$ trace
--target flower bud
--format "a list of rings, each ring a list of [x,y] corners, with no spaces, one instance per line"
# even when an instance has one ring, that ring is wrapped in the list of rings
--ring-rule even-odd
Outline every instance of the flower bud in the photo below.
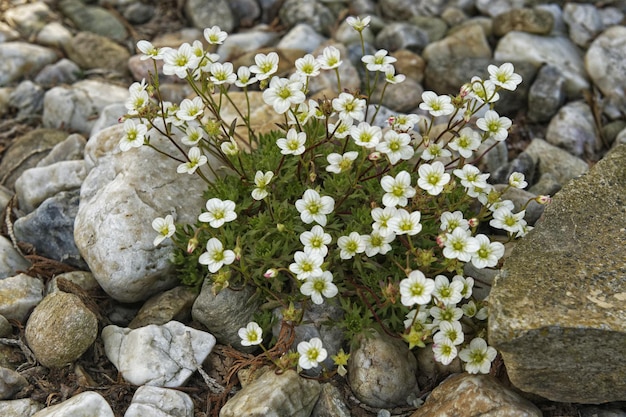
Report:
[[[198,239],[195,236],[188,241],[187,249],[187,253],[190,254],[194,252],[197,247],[198,247],[199,243]]]
[[[479,222],[480,221],[476,218],[472,218],[468,220],[468,223],[471,228],[478,226]]]
[[[436,241],[437,245],[441,248],[442,248],[445,246],[446,236],[441,234],[437,236]]]
[[[534,200],[538,203],[543,205],[551,203],[552,199],[549,195],[538,195]]]
[[[276,227],[279,232],[283,233],[286,229],[285,225],[281,223],[278,223]]]
[[[377,151],[373,152],[368,155],[368,159],[371,161],[376,161],[380,159],[381,157],[381,153]]]
[[[274,268],[271,268],[269,269],[262,275],[266,278],[273,278],[277,276],[278,272],[278,270]]]

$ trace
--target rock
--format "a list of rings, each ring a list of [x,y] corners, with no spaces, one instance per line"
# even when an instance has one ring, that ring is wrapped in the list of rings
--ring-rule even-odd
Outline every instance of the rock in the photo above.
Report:
[[[52,11],[50,9],[46,3],[39,1],[28,4],[20,4],[10,8],[4,12],[4,18],[26,38],[33,36],[43,28],[48,21],[54,18]]]
[[[342,89],[353,91],[360,89],[361,83],[358,72],[354,65],[350,62],[346,48],[340,44],[331,43],[322,45],[312,54],[316,57],[322,54],[323,49],[327,46],[331,45],[336,47],[340,51],[340,55],[343,62],[339,68],[340,77]],[[333,93],[327,97],[333,97],[337,95],[337,80],[335,71],[331,70],[322,70],[319,76],[309,79],[309,90],[311,95],[318,93],[324,90],[328,90]]]
[[[84,160],[84,149],[86,144],[86,140],[82,135],[76,134],[70,134],[66,139],[56,144],[47,155],[37,162],[36,166],[41,167],[48,166],[63,161],[80,160]]]
[[[406,406],[408,397],[419,390],[416,379],[417,364],[415,358],[406,344],[400,341],[377,334],[369,337],[361,336],[357,341],[358,347],[352,350],[348,364],[348,381],[354,394],[359,400],[372,407],[381,408],[386,408],[398,406]]]
[[[434,16],[413,16],[408,22],[420,28],[420,29],[428,34],[428,41],[429,43],[438,41],[444,38],[448,30],[448,24],[444,20]]]
[[[377,34],[375,42],[376,47],[380,49],[384,49],[391,52],[402,49],[406,49],[419,54],[429,43],[428,33],[422,30],[418,27],[409,23],[394,22],[387,25]]]
[[[549,37],[531,34],[523,32],[514,31],[507,34],[499,40],[493,56],[496,60],[511,61],[526,61],[538,67],[545,63],[558,67],[565,79],[565,90],[568,98],[576,98],[581,96],[581,91],[590,88],[580,51],[577,46],[565,37]]]
[[[129,23],[134,24],[141,24],[146,23],[152,19],[155,14],[156,10],[153,5],[139,2],[134,2],[129,5],[124,11],[123,16]]]
[[[310,26],[317,32],[325,36],[329,36],[336,18],[331,10],[322,2],[314,0],[285,0],[279,10],[279,15],[282,22],[290,28],[300,23],[304,23]]]
[[[12,327],[8,320],[4,317],[6,316],[0,314],[0,338],[4,338],[9,336],[12,332]]]
[[[528,116],[529,120],[540,123],[547,122],[553,117],[565,102],[565,79],[557,67],[549,65],[544,65],[538,72],[536,77],[529,90],[528,97]]]
[[[50,152],[55,145],[64,140],[68,135],[64,132],[59,130],[49,129],[35,129],[21,136],[17,137],[6,151],[0,163],[0,172],[2,176],[0,179],[0,183],[9,188],[13,188],[16,179],[27,169],[33,167]]]
[[[259,28],[259,30],[252,30],[248,32],[236,33],[228,36],[223,44],[219,45],[217,52],[223,60],[230,62],[235,58],[249,52],[255,51],[261,48],[274,43],[278,37],[277,33],[267,30],[267,28]]]
[[[110,104],[124,102],[129,96],[128,89],[104,82],[95,80],[82,80],[70,86],[58,86],[47,91],[44,97],[44,104],[43,123],[46,128],[58,128],[62,127],[85,135],[89,135],[94,124],[103,109]]]
[[[551,173],[559,184],[564,185],[570,180],[579,176],[588,171],[589,168],[586,162],[570,154],[566,151],[551,144],[542,139],[533,139],[530,144],[523,152],[527,154],[532,158],[540,176],[546,173]]]
[[[415,353],[418,368],[417,377],[418,386],[436,386],[438,381],[451,374],[463,372],[462,364],[458,356],[452,360],[452,362],[446,365],[436,361],[432,349],[434,344],[430,343],[423,348],[417,349]]]
[[[296,25],[284,35],[281,38],[276,45],[276,48],[283,49],[297,49],[303,51],[303,53],[311,53],[317,49],[322,44],[327,41],[327,38],[316,32],[314,28],[304,23],[296,24]],[[355,30],[350,27],[351,30]]]
[[[171,389],[151,386],[140,386],[133,396],[131,403],[123,417],[143,417],[147,416],[164,417],[194,417],[194,405],[190,396],[183,392]]]
[[[104,8],[96,6],[86,5],[81,0],[63,0],[59,2],[59,6],[64,15],[68,17],[76,26],[80,31],[87,31],[118,41],[123,41],[129,35],[123,24]]]
[[[515,392],[504,387],[494,378],[488,375],[474,375],[463,373],[448,378],[431,392],[423,406],[413,413],[410,417],[435,417],[453,415],[459,417],[482,416],[515,417],[541,417],[542,413],[538,408]]]
[[[555,177],[552,173],[547,172],[542,174],[537,182],[528,189],[528,191],[536,195],[545,195],[552,196],[562,188],[561,184],[557,181]]]
[[[250,298],[254,295],[255,291],[252,287],[246,287],[240,291],[234,291],[227,288],[214,295],[211,278],[207,278],[204,282],[200,293],[193,304],[192,311],[193,320],[201,323],[214,335],[221,344],[230,345],[240,350],[247,351],[253,351],[257,346],[252,346],[248,348],[241,346],[241,341],[237,331],[253,320],[253,316],[259,306],[260,302],[250,302]]]
[[[216,340],[211,334],[188,327],[179,322],[171,321],[162,326],[150,325],[137,329],[122,328],[114,325],[109,325],[102,330],[102,337],[105,349],[105,353],[121,374],[125,380],[134,385],[146,385],[166,387],[178,387],[183,385],[192,374],[198,369],[215,346]]]
[[[99,289],[99,285],[90,272],[84,271],[73,271],[69,272],[63,273],[54,276],[46,285],[46,293],[49,294],[56,291],[63,291],[59,288],[60,284],[63,288],[67,284],[62,282],[59,284],[60,280],[69,281],[70,285],[75,285],[87,292],[91,292]]]
[[[90,32],[78,32],[65,47],[65,51],[69,59],[70,59],[84,69],[110,69],[122,74],[127,73],[127,62],[130,56],[129,51],[124,47],[106,37]]]
[[[201,0],[190,0],[185,3],[184,8],[185,14],[193,26],[201,30],[212,27],[216,25],[228,33],[232,32],[235,27],[235,19],[227,1],[225,0],[213,0],[209,2]]]
[[[626,72],[622,68],[626,59],[626,27],[622,26],[613,26],[602,33],[593,41],[586,52],[584,60],[586,69],[594,85],[598,87],[604,95],[605,105],[604,112],[608,114],[611,118],[622,118],[622,114],[626,111],[626,102],[624,86],[626,83]]]
[[[389,54],[398,60],[394,64],[397,74],[404,74],[409,79],[421,84],[423,82],[426,63],[419,55],[407,50],[398,50],[391,54]]]
[[[20,39],[20,33],[4,22],[0,22],[0,43],[4,43],[14,41]]]
[[[3,86],[26,77],[32,76],[47,65],[55,62],[58,58],[56,52],[48,48],[23,42],[8,42],[4,43],[0,43],[0,86]]]
[[[58,22],[49,22],[37,33],[36,42],[40,45],[62,49],[72,40],[72,33],[64,26]]]
[[[17,117],[22,118],[29,116],[33,116],[42,113],[43,107],[43,103],[44,91],[42,87],[28,80],[21,82],[12,92],[9,99],[9,106],[18,110]]]
[[[27,213],[31,212],[41,204],[45,200],[53,196],[62,191],[68,191],[80,188],[81,185],[87,174],[87,171],[84,160],[74,160],[57,162],[50,165],[36,167],[27,169],[15,182],[15,188],[18,199],[20,209]]]
[[[407,79],[401,83],[395,84],[388,84],[385,90],[382,102],[383,105],[392,110],[401,113],[407,113],[417,108],[422,101],[421,96],[424,90],[420,84],[415,81],[410,79]],[[384,83],[377,85],[376,91],[371,95],[373,96],[369,103],[376,104],[380,102],[380,97]]]
[[[491,174],[487,180],[490,184],[508,184],[509,178],[512,173],[516,172],[523,173],[528,184],[533,184],[536,168],[535,161],[529,154],[522,152],[519,156],[508,163],[502,164],[496,169],[491,171]]]
[[[554,17],[549,11],[540,9],[522,8],[517,9],[513,9],[498,15],[493,20],[493,34],[499,38],[512,31],[518,31],[541,35],[548,35],[552,30],[554,23]]]
[[[16,400],[8,401],[0,401],[0,414],[6,417],[32,417],[35,413],[43,408],[43,405],[29,398]]]
[[[452,58],[458,59],[461,58],[486,58],[488,59],[492,57],[492,52],[486,38],[485,33],[479,24],[473,24],[461,27],[450,35],[438,41],[428,44],[424,49],[422,56],[427,62],[434,61],[446,61]]]
[[[579,412],[580,417],[626,417],[626,411],[614,408],[602,408],[593,406],[591,407],[586,407],[582,408]]]
[[[153,244],[155,233],[151,227],[152,219],[172,213],[178,223],[195,223],[199,209],[205,204],[202,194],[206,187],[203,181],[194,176],[176,174],[177,163],[145,146],[124,153],[119,150],[119,142],[123,134],[123,125],[118,125],[104,130],[91,137],[85,149],[85,160],[91,169],[81,188],[80,203],[74,227],[74,234],[76,245],[97,281],[112,298],[122,302],[134,302],[145,299],[158,292],[174,286],[177,281],[169,258],[173,250],[171,243],[165,242],[156,248]],[[172,151],[171,144],[162,137],[153,135],[150,143],[166,151]]]
[[[103,108],[98,118],[91,128],[91,132],[90,137],[95,135],[102,130],[108,127],[114,126],[120,123],[121,118],[127,114],[128,110],[124,103],[114,103],[110,104]],[[179,102],[183,100],[181,99]]]
[[[581,100],[568,103],[560,109],[556,115],[551,119],[546,132],[546,140],[551,144],[564,149],[574,156],[592,158],[602,149],[603,145],[601,140],[597,132],[594,116],[590,107],[586,102]]]
[[[476,7],[482,14],[493,17],[500,15],[513,9],[517,9],[525,7],[526,0],[476,0]]]
[[[73,84],[79,79],[80,67],[70,60],[64,58],[56,62],[56,63],[45,66],[34,79],[35,82],[46,88],[50,88],[62,84]]]
[[[32,313],[26,325],[25,335],[28,345],[42,365],[52,368],[61,367],[78,359],[95,341],[98,333],[98,321],[95,314],[87,308],[77,295],[61,292],[56,292],[47,295],[37,306]]]
[[[228,4],[237,22],[236,26],[241,27],[252,27],[254,23],[261,17],[261,7],[258,0],[229,0]]]
[[[34,246],[37,254],[72,266],[81,269],[88,269],[88,266],[82,258],[74,242],[74,224],[79,205],[79,191],[77,187],[73,191],[61,192],[45,200],[37,209],[25,216],[18,219],[14,224],[14,231],[17,238]],[[44,235],[41,230],[47,231]]]
[[[321,385],[321,390],[319,398],[311,414],[311,417],[350,417],[351,413],[344,401],[343,396],[337,387],[336,387],[330,383],[325,383]]]
[[[598,8],[593,4],[584,4],[568,3],[564,5],[563,16],[565,22],[569,28],[569,37],[573,42],[583,48],[587,48],[593,39],[605,28]]]
[[[76,395],[69,399],[53,406],[45,408],[30,417],[114,417],[113,411],[105,399],[99,393],[92,391],[86,391]]]
[[[559,402],[600,403],[626,400],[626,366],[612,358],[626,356],[626,312],[623,301],[626,297],[624,274],[626,267],[626,215],[623,198],[626,191],[626,145],[620,145],[610,152],[585,175],[567,184],[554,198],[545,211],[543,219],[515,248],[506,262],[490,294],[489,343],[502,353],[510,380],[519,389]],[[542,265],[534,269],[528,265]]]
[[[227,401],[220,411],[220,417],[237,417],[241,416],[256,417],[278,417],[282,416],[301,417],[309,416],[319,396],[321,388],[318,381],[302,378],[294,370],[288,370],[278,375],[272,371],[267,371],[258,378],[248,384]]]
[[[180,321],[187,321],[191,316],[191,310],[194,302],[198,295],[197,291],[192,288],[184,286],[179,286],[172,289],[156,295],[146,301],[128,327],[133,329],[152,324],[161,325],[173,320]]]
[[[473,7],[473,1],[459,0],[381,0],[380,7],[384,15],[390,18],[405,20],[415,16],[438,16],[442,14],[446,7],[450,7],[454,6],[467,10]]]
[[[0,400],[5,400],[10,399],[18,392],[29,385],[29,382],[23,376],[16,372],[8,368],[0,367]]]
[[[22,273],[18,275],[6,278],[0,280],[0,312],[6,319],[19,321],[21,323],[25,323],[30,312],[43,298],[43,292],[44,286],[42,280],[28,276]]]

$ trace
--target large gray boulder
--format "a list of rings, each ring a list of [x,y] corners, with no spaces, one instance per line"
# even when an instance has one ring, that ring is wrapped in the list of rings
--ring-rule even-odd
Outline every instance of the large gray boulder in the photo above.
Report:
[[[555,197],[551,205],[545,210],[543,220],[516,246],[495,282],[490,297],[489,342],[502,353],[511,382],[519,389],[559,402],[600,403],[626,400],[626,362],[619,359],[626,357],[626,194],[626,143],[617,147],[586,174],[568,183]]]
[[[204,205],[202,195],[207,185],[197,177],[176,173],[177,162],[147,147],[136,148],[122,154],[119,148],[119,142],[123,135],[123,125],[118,125],[103,130],[90,138],[85,150],[85,159],[90,170],[81,188],[80,203],[74,226],[74,236],[77,248],[102,288],[113,298],[122,302],[134,302],[146,299],[156,293],[174,286],[177,282],[170,259],[173,249],[171,242],[167,240],[157,247],[152,244],[156,234],[151,225],[154,218],[172,214],[176,223],[194,223]],[[151,143],[172,153],[172,146],[163,137],[152,137]]]

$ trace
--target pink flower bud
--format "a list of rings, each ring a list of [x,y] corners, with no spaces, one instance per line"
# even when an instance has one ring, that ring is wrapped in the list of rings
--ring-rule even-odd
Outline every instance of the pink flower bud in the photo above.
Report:
[[[445,242],[446,240],[445,235],[438,235],[436,239],[436,242],[439,247],[442,248],[445,246]]]
[[[277,276],[278,272],[276,269],[272,268],[270,269],[269,269],[262,275],[266,278],[272,278]]]
[[[368,155],[368,159],[371,161],[376,161],[380,159],[381,157],[381,153],[377,151],[373,152]]]
[[[468,220],[468,223],[471,228],[475,227],[479,224],[479,220],[476,218],[472,218]]]
[[[199,243],[197,238],[193,237],[195,238],[191,238],[188,242],[187,249],[187,253],[189,254],[193,253],[198,246]]]
[[[552,199],[549,195],[538,195],[534,200],[538,203],[543,205],[551,203]]]

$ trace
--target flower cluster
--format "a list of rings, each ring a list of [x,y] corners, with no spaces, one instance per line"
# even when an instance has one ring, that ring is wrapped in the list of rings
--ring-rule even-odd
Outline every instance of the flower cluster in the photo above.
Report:
[[[178,174],[195,174],[207,183],[206,204],[194,225],[175,226],[172,215],[153,220],[157,246],[170,237],[175,245],[175,260],[184,283],[198,285],[205,279],[213,280],[216,291],[233,284],[254,286],[270,305],[305,308],[312,303],[320,306],[337,297],[347,316],[360,316],[368,323],[339,322],[348,337],[368,327],[378,327],[405,339],[411,348],[431,345],[436,360],[446,365],[460,357],[469,373],[487,373],[496,351],[485,344],[485,325],[462,326],[467,321],[479,322],[487,318],[487,302],[473,299],[474,278],[463,275],[464,265],[470,263],[477,268],[496,268],[504,254],[503,240],[524,236],[530,229],[524,219],[524,210],[515,213],[512,201],[502,199],[503,192],[488,182],[489,174],[481,172],[479,162],[484,153],[507,137],[512,121],[493,110],[501,90],[514,90],[521,80],[510,63],[488,66],[489,79],[472,78],[455,97],[424,91],[419,114],[397,114],[383,122],[377,121],[380,105],[372,105],[372,95],[379,83],[383,84],[380,103],[388,86],[404,81],[405,76],[394,71],[395,58],[383,49],[361,58],[366,74],[363,92],[342,90],[339,68],[343,62],[340,49],[329,45],[317,56],[309,54],[295,61],[295,68],[288,77],[277,76],[279,60],[277,53],[257,54],[252,65],[235,69],[231,63],[222,63],[212,50],[228,36],[217,27],[204,30],[207,50],[199,40],[176,48],[156,48],[146,41],[137,43],[143,59],[154,60],[154,81],[131,84],[120,148],[123,152],[146,144],[165,154],[150,141],[159,134],[175,144]],[[251,126],[249,95],[257,93],[284,121],[280,130],[260,136]],[[175,104],[160,99],[156,61],[163,61],[163,73],[184,79],[193,88],[194,96]],[[302,370],[316,367],[328,357],[318,338],[297,345],[298,365]],[[310,100],[309,81],[325,72],[337,77],[337,97]],[[236,106],[228,94],[236,88],[246,95],[247,108],[236,108],[240,118],[236,123],[226,123],[221,117],[221,107],[227,102]],[[238,331],[244,346],[260,345],[264,330],[254,321]],[[361,35],[370,18],[350,18],[347,22]],[[527,185],[522,174],[511,174],[508,187],[522,188]],[[223,176],[214,175],[218,167],[213,160],[229,172]],[[338,355],[342,369],[347,356]],[[493,234],[497,228],[503,231],[499,238]],[[248,88],[258,84],[259,93]]]

